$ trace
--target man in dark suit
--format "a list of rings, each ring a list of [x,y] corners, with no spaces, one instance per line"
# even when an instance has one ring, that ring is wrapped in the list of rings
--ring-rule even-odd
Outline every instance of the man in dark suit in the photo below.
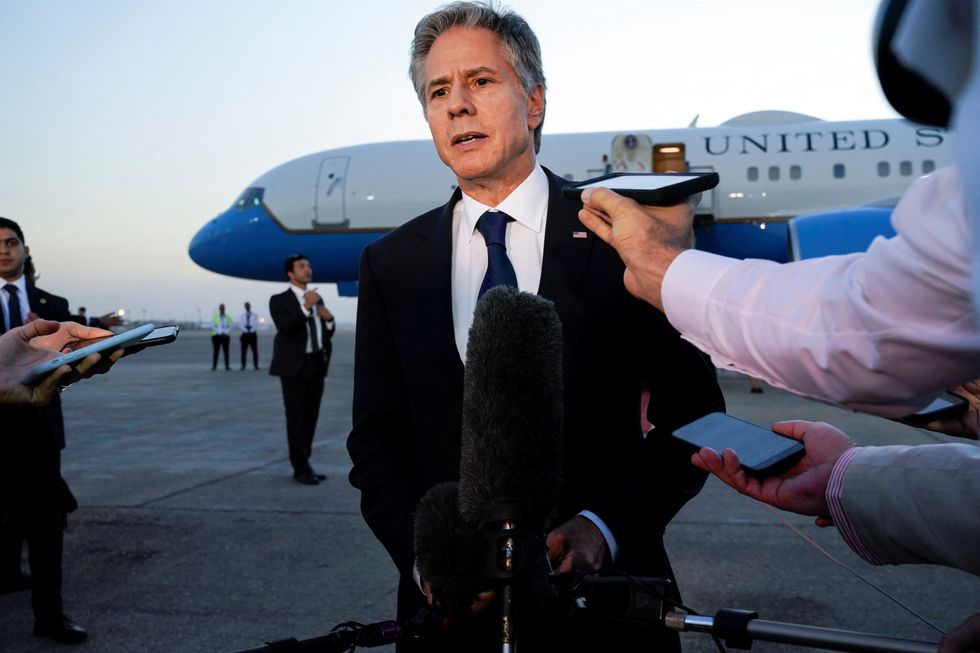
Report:
[[[63,537],[67,514],[78,506],[60,472],[60,452],[65,446],[63,418],[59,399],[56,395],[49,405],[43,408],[24,406],[0,406],[0,421],[3,425],[4,437],[0,439],[0,585],[9,590],[32,588],[32,605],[35,616],[34,634],[64,643],[81,643],[87,639],[87,633],[64,614],[61,594]],[[3,312],[0,328],[4,331],[38,318],[65,321],[71,319],[67,300],[43,291],[34,285],[34,268],[20,227],[11,220],[0,218],[0,296]],[[21,543],[25,538],[28,545],[31,579],[20,570]]]
[[[629,295],[623,284],[624,266],[614,250],[586,233],[576,218],[581,204],[561,198],[562,180],[535,164],[545,109],[544,80],[536,37],[521,17],[480,4],[454,3],[423,19],[416,28],[411,72],[438,154],[455,173],[460,187],[445,206],[420,216],[366,248],[361,261],[356,343],[353,428],[347,444],[353,463],[350,480],[361,492],[362,513],[400,571],[399,619],[409,618],[426,602],[414,569],[413,514],[420,498],[433,484],[458,479],[465,351],[472,314],[489,266],[487,243],[504,242],[518,287],[553,300],[562,323],[565,445],[564,479],[558,524],[547,536],[548,554],[556,570],[593,569],[610,565],[641,575],[672,577],[661,537],[669,520],[702,486],[705,475],[690,464],[690,453],[668,437],[671,429],[724,406],[713,368],[702,354],[679,338],[660,313]],[[641,642],[625,629],[618,640],[603,629],[565,625],[537,642],[540,646],[565,644],[581,650],[590,646],[679,649],[677,634],[658,633]],[[656,429],[645,438],[639,422],[643,390],[651,391],[647,416]],[[483,227],[496,213],[506,214],[504,238]]]
[[[331,340],[335,327],[334,318],[317,292],[308,288],[313,273],[308,258],[298,253],[285,260],[285,273],[290,283],[289,289],[270,298],[269,310],[277,330],[269,373],[280,377],[285,407],[289,453],[294,479],[301,484],[316,485],[326,477],[315,472],[309,462],[325,379],[331,354]]]

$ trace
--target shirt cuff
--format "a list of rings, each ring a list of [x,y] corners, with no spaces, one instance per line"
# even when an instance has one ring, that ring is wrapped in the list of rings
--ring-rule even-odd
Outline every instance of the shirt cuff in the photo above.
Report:
[[[587,519],[595,525],[604,537],[611,560],[615,563],[618,553],[618,548],[616,540],[611,531],[602,519],[592,512],[587,510],[583,510],[577,515]]]
[[[848,467],[851,461],[860,451],[861,447],[853,447],[843,453],[835,464],[829,479],[825,495],[831,517],[834,523],[842,537],[852,550],[869,563],[875,565],[882,565],[886,563],[871,552],[862,541],[848,518],[843,502],[843,486]]]

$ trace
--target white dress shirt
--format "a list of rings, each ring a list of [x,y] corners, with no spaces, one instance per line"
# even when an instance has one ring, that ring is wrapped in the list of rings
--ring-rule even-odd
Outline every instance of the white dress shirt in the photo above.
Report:
[[[970,297],[971,241],[964,199],[955,168],[946,168],[913,183],[895,208],[892,219],[896,237],[876,239],[866,253],[805,260],[784,264],[758,260],[735,260],[693,250],[682,253],[667,269],[662,290],[665,314],[685,338],[710,355],[716,365],[763,379],[770,384],[801,395],[888,417],[904,416],[927,405],[936,391],[980,376],[980,325]]]
[[[10,282],[17,287],[19,291],[19,303],[21,315],[21,323],[26,325],[30,307],[27,291],[26,277],[22,275],[19,278],[11,282],[0,279],[0,299],[3,303],[3,310],[4,326],[5,330],[10,330],[10,319],[9,298],[8,291],[3,288]]]
[[[254,312],[248,311],[241,314],[238,323],[239,329],[244,333],[254,333],[257,331],[259,322],[259,316]]]
[[[482,282],[487,269],[487,247],[482,234],[476,229],[477,221],[488,210],[500,210],[515,219],[507,225],[506,234],[507,254],[514,268],[519,290],[536,294],[540,283],[543,257],[549,194],[549,183],[543,169],[536,165],[533,171],[511,194],[495,207],[489,207],[463,193],[453,212],[452,302],[455,338],[461,360],[465,362],[468,337]],[[593,522],[604,536],[612,559],[616,559],[617,547],[615,537],[600,517],[588,510],[578,513]]]
[[[537,294],[541,275],[549,192],[548,180],[541,166],[535,166],[534,171],[503,201],[496,207],[489,207],[463,193],[453,212],[452,301],[455,338],[461,360],[465,362],[468,337],[481,285],[487,269],[487,248],[483,235],[475,228],[479,219],[487,210],[500,210],[515,219],[507,225],[506,234],[507,254],[514,268],[519,290]]]

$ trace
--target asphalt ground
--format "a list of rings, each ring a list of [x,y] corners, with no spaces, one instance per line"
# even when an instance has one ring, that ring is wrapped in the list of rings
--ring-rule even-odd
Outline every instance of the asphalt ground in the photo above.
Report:
[[[232,337],[232,371],[210,371],[211,344],[206,332],[184,332],[176,343],[123,359],[108,375],[76,384],[63,394],[69,447],[63,452],[63,473],[80,502],[65,535],[64,592],[66,611],[90,632],[89,642],[74,649],[103,653],[182,651],[234,652],[286,637],[312,638],[349,619],[367,623],[394,617],[396,573],[393,564],[360,518],[357,493],[348,485],[345,440],[350,427],[353,357],[353,331],[341,327],[335,339],[312,463],[328,480],[312,488],[293,482],[288,461],[279,381],[265,371],[271,352],[271,333],[259,334],[261,371],[239,370],[238,340]],[[703,492],[676,517],[667,532],[667,544],[686,604],[708,615],[723,607],[752,609],[765,619],[865,631],[935,641],[940,635],[877,590],[885,591],[944,630],[980,609],[980,580],[963,572],[935,566],[871,567],[852,553],[833,529],[817,529],[808,518],[774,512],[710,479]],[[827,421],[842,428],[863,444],[937,442],[947,438],[873,417],[849,413],[767,388],[763,394],[750,394],[746,378],[724,373],[721,379],[731,414],[762,424],[792,417]],[[0,596],[0,651],[24,653],[64,650],[65,646],[33,637],[28,592]],[[715,651],[708,635],[682,634],[685,651]],[[760,642],[753,649],[765,652],[800,650],[789,646]],[[862,577],[828,559],[817,545]]]

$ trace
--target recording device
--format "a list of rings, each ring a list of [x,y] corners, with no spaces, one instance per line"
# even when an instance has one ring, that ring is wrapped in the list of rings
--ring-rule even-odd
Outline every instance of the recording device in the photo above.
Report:
[[[170,343],[176,340],[179,333],[179,325],[168,325],[154,328],[151,332],[141,339],[125,343],[121,347],[125,356],[137,353],[149,347]],[[67,343],[61,350],[65,353],[74,351],[80,348],[111,338],[111,335],[97,338],[78,340]]]
[[[682,202],[691,196],[716,187],[720,180],[718,173],[614,173],[600,177],[564,186],[561,192],[566,199],[580,200],[582,191],[587,188],[606,187],[621,195],[631,198],[641,204],[657,206],[668,206]]]
[[[966,413],[970,404],[962,397],[954,393],[947,391],[936,397],[926,406],[920,410],[900,419],[904,423],[915,426],[923,426],[934,421],[944,420],[959,417]]]
[[[803,444],[796,440],[778,434],[770,430],[720,412],[713,412],[674,431],[672,436],[699,448],[708,447],[720,453],[726,448],[734,450],[738,455],[742,468],[751,474],[759,476],[775,475],[793,466],[804,454]]]
[[[145,324],[118,334],[98,339],[77,349],[69,351],[55,358],[42,363],[32,368],[22,380],[25,385],[31,385],[36,383],[65,364],[72,364],[80,361],[92,354],[106,351],[138,341],[152,332],[155,326],[151,324]]]
[[[501,645],[507,651],[517,643],[517,593],[542,600],[556,593],[550,582],[545,534],[554,518],[561,490],[563,445],[562,423],[561,324],[551,301],[504,286],[489,290],[478,302],[469,336],[464,382],[461,446],[460,482],[432,487],[420,503],[416,515],[416,559],[421,577],[432,582],[436,604],[452,616],[464,616],[476,593],[491,587],[496,590],[501,612]]]

